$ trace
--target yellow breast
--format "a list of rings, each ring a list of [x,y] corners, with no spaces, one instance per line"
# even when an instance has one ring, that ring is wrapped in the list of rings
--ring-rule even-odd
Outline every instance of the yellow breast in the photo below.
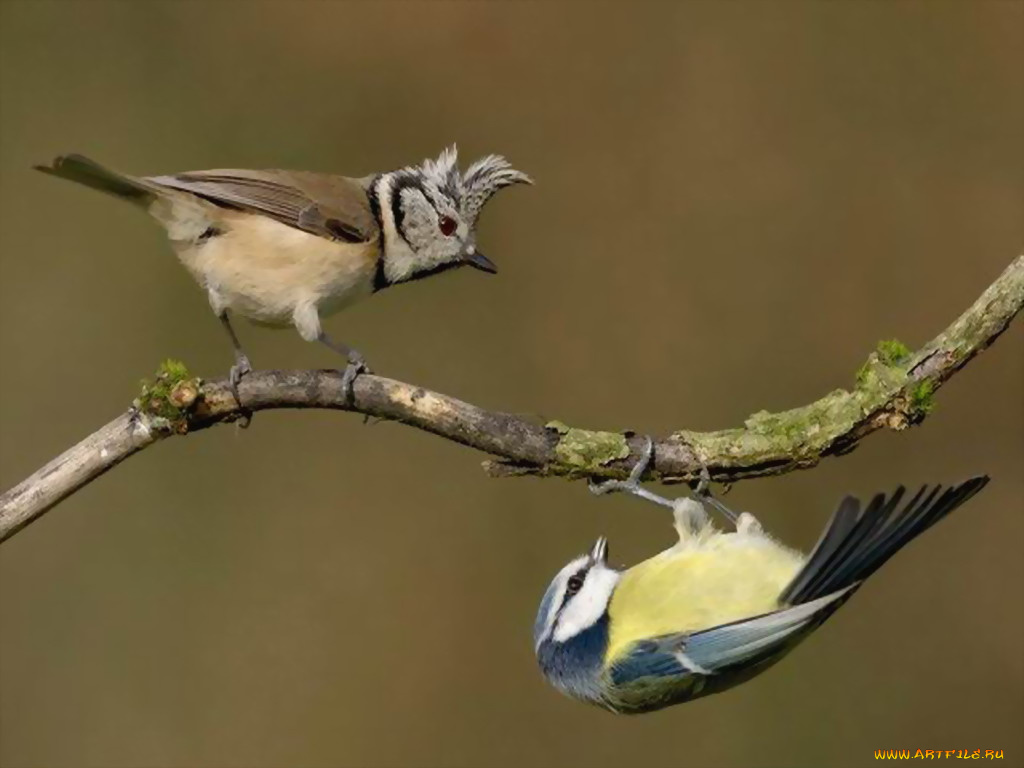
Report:
[[[778,597],[802,566],[805,559],[803,555],[782,545],[763,534],[716,533],[680,544],[624,572],[613,594],[609,608],[610,634],[605,664],[615,659],[635,641],[666,634],[701,630],[773,610],[778,606]]]

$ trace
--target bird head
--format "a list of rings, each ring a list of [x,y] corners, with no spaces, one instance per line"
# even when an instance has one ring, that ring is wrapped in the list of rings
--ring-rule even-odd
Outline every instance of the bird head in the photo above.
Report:
[[[547,589],[541,602],[534,628],[535,650],[542,672],[555,687],[572,696],[596,702],[600,700],[600,675],[608,642],[608,606],[621,573],[607,565],[608,542],[602,537],[597,540],[589,554],[577,557],[560,570]]]
[[[441,152],[437,159],[426,159],[422,164],[401,169],[378,177],[373,183],[385,236],[383,263],[383,275],[387,285],[419,279],[459,266],[468,265],[489,273],[497,272],[495,265],[476,248],[476,226],[483,207],[498,190],[519,183],[532,183],[530,177],[514,168],[501,156],[491,154],[476,161],[462,174],[457,167],[457,149],[453,146]]]

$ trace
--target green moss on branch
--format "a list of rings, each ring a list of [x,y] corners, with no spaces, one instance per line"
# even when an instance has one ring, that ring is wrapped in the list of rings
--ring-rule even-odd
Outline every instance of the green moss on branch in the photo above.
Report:
[[[135,409],[147,418],[150,427],[157,430],[184,434],[188,431],[189,416],[200,396],[201,379],[192,376],[183,362],[167,358],[159,367],[153,381],[142,380],[140,394],[133,402]]]
[[[607,474],[607,465],[617,460],[627,458],[630,454],[629,445],[624,434],[602,431],[594,431],[570,427],[559,421],[550,421],[544,427],[558,434],[559,438],[554,448],[555,466],[549,467],[553,474],[597,476]]]

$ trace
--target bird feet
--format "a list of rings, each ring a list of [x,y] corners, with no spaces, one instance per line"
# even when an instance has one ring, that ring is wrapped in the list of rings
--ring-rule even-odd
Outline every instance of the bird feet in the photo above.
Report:
[[[354,383],[356,378],[361,374],[371,372],[361,355],[356,350],[351,350],[348,355],[348,365],[341,371],[342,377],[342,388],[345,398],[346,403],[350,405],[354,403]]]
[[[723,502],[718,499],[710,490],[711,476],[706,464],[698,457],[701,462],[701,470],[697,484],[692,490],[694,495],[700,502],[711,506],[729,520],[738,530],[742,515],[735,512]]]
[[[653,458],[653,440],[648,437],[640,459],[631,471],[626,481],[609,480],[598,483],[590,482],[589,490],[596,495],[617,491],[623,491],[666,507],[672,509],[676,528],[682,541],[701,534],[707,523],[707,514],[704,508],[702,496],[695,499],[684,497],[673,499],[663,497],[648,490],[640,485],[640,480]]]
[[[337,353],[347,357],[347,366],[340,372],[342,376],[342,388],[347,405],[352,405],[354,401],[354,394],[353,385],[356,378],[363,373],[371,373],[363,357],[358,351],[345,344],[335,341],[321,331],[317,338],[320,342]]]
[[[243,353],[237,351],[235,364],[231,368],[229,374],[229,384],[233,395],[242,413],[242,419],[239,423],[242,428],[247,428],[251,424],[252,416],[252,412],[245,408],[242,404],[239,393],[238,386],[242,378],[253,371],[250,361],[247,356]]]
[[[750,523],[715,497],[710,490],[711,477],[707,466],[702,463],[699,481],[693,489],[695,500],[679,499],[668,499],[650,491],[640,485],[640,479],[648,468],[653,458],[653,440],[648,436],[640,459],[633,468],[626,480],[608,480],[600,482],[590,481],[588,485],[591,492],[596,495],[602,495],[610,492],[623,491],[673,509],[678,517],[686,518],[688,528],[700,528],[706,518],[703,512],[703,505],[709,505],[726,517],[737,528],[742,522],[745,528]]]
[[[653,441],[648,437],[643,451],[640,458],[631,471],[626,481],[612,479],[597,482],[592,479],[588,480],[588,489],[595,495],[602,495],[613,492],[626,492],[646,498],[647,491],[640,486],[640,479],[648,467],[653,457]]]
[[[619,491],[631,494],[663,506],[674,508],[673,501],[649,491],[640,484],[640,480],[653,459],[653,440],[648,436],[640,458],[631,471],[629,476],[625,481],[612,479],[598,482],[590,480],[587,485],[592,494],[599,495]]]

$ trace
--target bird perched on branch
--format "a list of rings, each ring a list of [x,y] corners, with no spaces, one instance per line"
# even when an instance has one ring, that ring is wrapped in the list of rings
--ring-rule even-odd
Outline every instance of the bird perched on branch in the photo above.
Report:
[[[77,154],[66,155],[36,169],[126,199],[140,206],[163,225],[179,259],[208,294],[209,302],[230,336],[236,358],[229,378],[237,399],[239,380],[252,368],[229,321],[229,310],[260,324],[295,327],[305,341],[320,341],[348,358],[342,383],[350,396],[353,378],[366,368],[360,353],[329,338],[321,326],[321,318],[386,287],[427,277],[464,264],[493,274],[497,267],[476,248],[476,223],[483,207],[500,188],[532,181],[498,155],[485,156],[460,174],[455,146],[422,164],[358,179],[307,172],[275,170],[209,170],[148,177],[129,176],[109,169]]]
[[[593,487],[596,493],[623,490],[672,508],[679,540],[673,547],[623,572],[607,565],[607,541],[600,537],[588,554],[576,558],[559,572],[542,598],[534,629],[535,653],[545,678],[565,694],[619,713],[644,713],[731,688],[754,677],[780,659],[845,603],[868,577],[902,547],[986,486],[989,477],[976,477],[952,488],[923,488],[907,501],[902,487],[889,496],[877,494],[865,508],[852,496],[842,500],[810,557],[775,542],[749,513],[735,514],[716,499],[711,503],[730,518],[734,531],[721,531],[711,523],[701,502],[690,499],[667,500],[641,487],[638,482],[652,455],[649,442],[646,457],[639,462],[628,481],[612,481]]]

